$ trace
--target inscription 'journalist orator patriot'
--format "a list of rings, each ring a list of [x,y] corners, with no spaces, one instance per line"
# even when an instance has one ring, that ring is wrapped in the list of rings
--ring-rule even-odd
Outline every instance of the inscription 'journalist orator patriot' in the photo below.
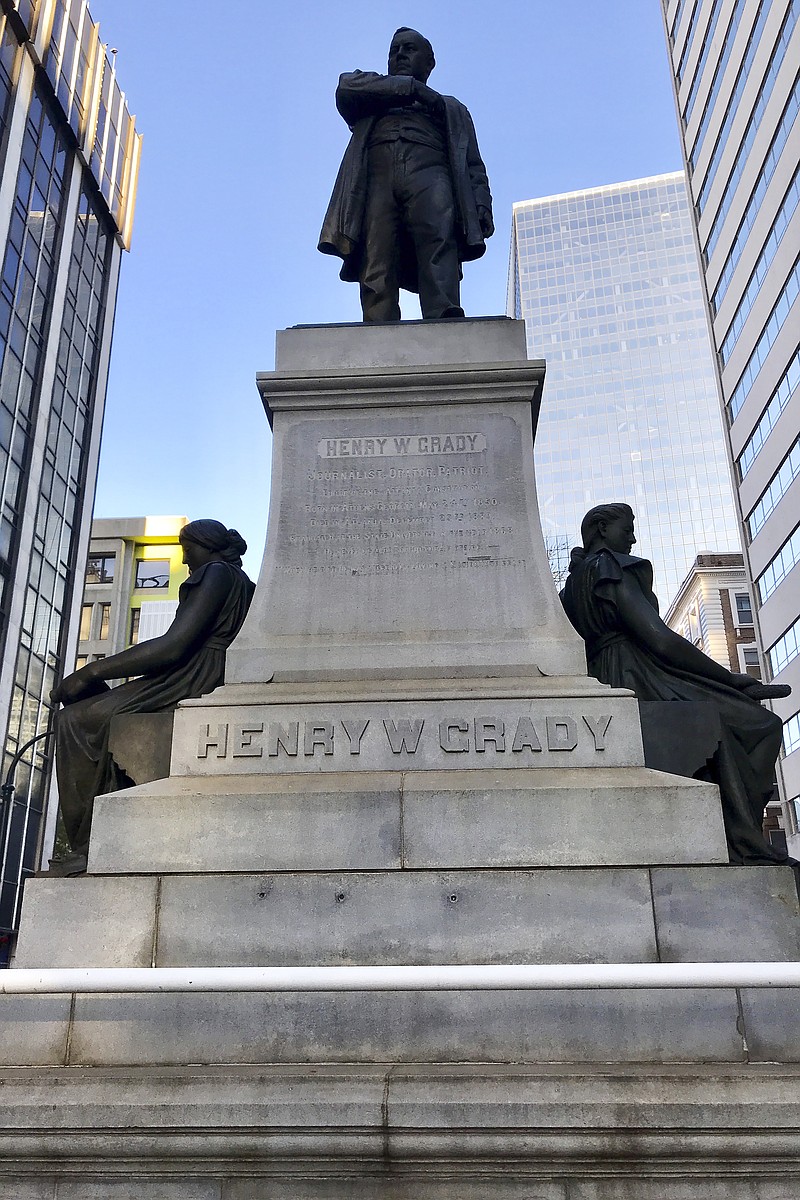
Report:
[[[319,251],[342,257],[341,279],[359,282],[364,322],[400,320],[399,289],[418,292],[423,319],[464,317],[460,302],[461,263],[484,255],[486,239],[494,232],[491,193],[470,114],[456,98],[436,93],[426,82],[436,63],[430,42],[414,30],[402,26],[395,34],[390,45],[387,75],[358,71],[341,75],[336,93],[336,107],[353,132],[343,159],[320,236]]]

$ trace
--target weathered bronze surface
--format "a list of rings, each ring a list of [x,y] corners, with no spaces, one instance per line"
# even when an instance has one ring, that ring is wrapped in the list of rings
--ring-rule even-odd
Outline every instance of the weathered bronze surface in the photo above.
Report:
[[[225,652],[243,624],[255,587],[240,566],[246,544],[238,533],[211,519],[186,524],[180,535],[184,561],[191,573],[180,589],[178,609],[171,627],[161,636],[89,664],[65,678],[51,694],[52,702],[66,705],[56,716],[56,763],[61,813],[73,856],[66,873],[85,870],[94,797],[133,783],[113,760],[108,744],[111,718],[117,714],[172,710],[181,700],[207,694],[224,682]],[[111,690],[104,681],[139,676]]]
[[[648,561],[629,554],[635,542],[633,512],[625,503],[598,506],[585,515],[581,528],[583,547],[573,550],[570,573],[561,596],[567,615],[586,642],[588,672],[607,685],[631,688],[641,701],[687,701],[687,722],[699,702],[712,706],[719,718],[719,742],[715,753],[696,776],[719,784],[730,859],[739,864],[788,862],[786,854],[770,844],[762,833],[763,812],[773,788],[774,766],[781,746],[782,724],[777,716],[763,708],[758,701],[790,694],[786,686],[763,684],[749,675],[732,673],[664,624],[658,613],[658,603],[652,591],[653,570]]]
[[[441,95],[426,85],[436,61],[430,43],[416,31],[404,27],[396,31],[389,50],[388,75],[358,71],[341,75],[336,93],[336,107],[352,131],[320,235],[319,251],[342,257],[341,279],[359,282],[363,321],[399,321],[399,288],[418,292],[423,319],[464,317],[460,302],[461,262],[479,258],[485,251],[485,241],[494,231],[490,188],[468,109],[453,97]]]

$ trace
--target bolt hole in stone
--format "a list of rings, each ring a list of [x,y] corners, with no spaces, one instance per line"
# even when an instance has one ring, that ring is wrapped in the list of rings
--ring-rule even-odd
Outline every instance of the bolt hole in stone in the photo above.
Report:
[[[340,903],[344,902],[346,898],[346,894],[343,892],[338,892],[336,895],[336,902]]]
[[[449,903],[453,904],[457,903],[459,898],[457,894],[453,893],[448,896]]]

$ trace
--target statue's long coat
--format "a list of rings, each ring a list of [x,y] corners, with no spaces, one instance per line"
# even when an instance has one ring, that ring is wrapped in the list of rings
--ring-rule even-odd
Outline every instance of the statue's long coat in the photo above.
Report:
[[[367,185],[367,147],[372,128],[380,113],[379,105],[400,101],[411,94],[414,82],[410,77],[356,71],[341,75],[336,95],[337,108],[352,130],[352,136],[342,161],[322,228],[318,248],[321,252],[340,256],[344,261],[339,277],[347,281],[357,281],[359,277],[363,222]],[[478,217],[479,206],[491,211],[492,202],[486,170],[481,157],[472,120],[467,108],[452,96],[443,96],[447,146],[457,214],[458,253],[460,262],[477,259],[485,253],[485,243]],[[400,254],[401,270],[400,286],[409,291],[418,291],[413,254]]]

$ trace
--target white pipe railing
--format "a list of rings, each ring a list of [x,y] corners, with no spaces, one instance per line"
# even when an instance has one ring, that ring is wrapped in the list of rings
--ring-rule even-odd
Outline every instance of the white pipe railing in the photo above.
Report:
[[[471,990],[667,988],[800,987],[800,962],[736,962],[732,963],[673,963],[490,965],[310,966],[286,967],[195,967],[18,969],[0,971],[0,994],[213,992]]]

